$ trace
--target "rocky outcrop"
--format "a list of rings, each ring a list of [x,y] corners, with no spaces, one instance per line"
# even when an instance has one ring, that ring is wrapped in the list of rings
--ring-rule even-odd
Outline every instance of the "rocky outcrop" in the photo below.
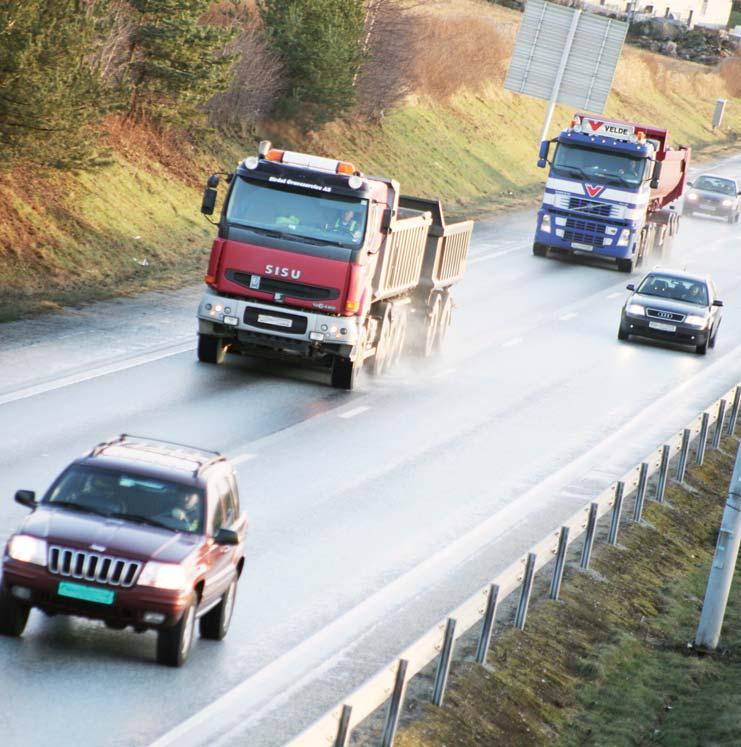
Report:
[[[628,41],[636,46],[665,55],[709,65],[717,65],[723,58],[734,56],[739,42],[725,31],[700,27],[689,29],[683,24],[674,20],[661,18],[642,20],[632,23],[628,35]]]

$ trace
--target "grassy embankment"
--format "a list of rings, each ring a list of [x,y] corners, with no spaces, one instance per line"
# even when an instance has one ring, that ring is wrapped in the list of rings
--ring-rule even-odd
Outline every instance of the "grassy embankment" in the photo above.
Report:
[[[464,663],[452,675],[444,709],[426,708],[423,716],[401,728],[396,747],[469,747],[549,745],[555,747],[601,745],[608,747],[655,744],[677,747],[741,745],[741,570],[736,571],[718,656],[697,656],[689,645],[696,629],[724,501],[739,440],[726,438],[721,451],[709,452],[703,467],[690,470],[687,489],[674,483],[667,491],[665,507],[649,502],[644,516],[648,523],[622,529],[618,547],[597,546],[590,572],[567,569],[560,602],[541,600],[531,606],[525,631],[506,630],[490,652],[486,668]]]
[[[198,212],[203,177],[210,171],[231,168],[240,155],[254,151],[255,143],[222,143],[206,154],[182,143],[164,140],[146,131],[132,131],[116,126],[111,139],[113,158],[111,165],[89,174],[50,174],[25,168],[6,175],[0,184],[0,319],[122,292],[179,286],[197,281],[201,277],[213,230]],[[288,128],[277,124],[266,127],[265,133],[284,133],[279,143],[349,159],[365,172],[396,176],[406,192],[441,197],[448,206],[475,216],[534,200],[542,188],[543,172],[535,168],[537,138],[545,107],[544,102],[512,94],[502,89],[502,74],[479,91],[460,91],[445,101],[414,95],[376,124],[338,122],[305,137],[291,136]],[[674,61],[625,48],[606,114],[670,127],[674,140],[708,151],[733,144],[741,128],[741,99],[732,99],[720,75],[701,66]],[[505,60],[521,16],[514,12],[477,0],[450,0],[435,12],[485,14],[495,20]],[[729,97],[723,132],[712,132],[708,125],[716,97]],[[553,134],[569,119],[571,111],[560,107],[553,119]]]

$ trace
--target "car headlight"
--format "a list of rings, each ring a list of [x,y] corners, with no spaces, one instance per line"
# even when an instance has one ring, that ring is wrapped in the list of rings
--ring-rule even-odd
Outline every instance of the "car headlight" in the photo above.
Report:
[[[15,560],[43,566],[47,566],[47,545],[45,540],[28,535],[19,534],[12,537],[8,546],[8,555]]]
[[[638,316],[645,316],[645,311],[644,307],[639,304],[633,303],[629,303],[626,308],[627,313]]]
[[[695,201],[698,197],[697,193],[691,192],[687,194],[686,198],[691,201]]]
[[[729,207],[733,205],[733,201],[730,199],[724,199],[722,203],[723,206],[725,207]]]
[[[688,315],[685,320],[685,323],[692,326],[705,327],[707,323],[707,319],[705,317],[696,315]]]
[[[186,574],[184,569],[180,565],[168,563],[162,563],[154,561],[149,561],[145,564],[138,581],[138,585],[170,590],[178,590],[183,589],[186,583]]]

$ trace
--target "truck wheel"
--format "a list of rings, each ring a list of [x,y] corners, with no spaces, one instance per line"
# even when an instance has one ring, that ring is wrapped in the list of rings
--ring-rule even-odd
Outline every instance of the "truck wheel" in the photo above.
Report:
[[[617,259],[617,267],[620,272],[632,273],[635,265],[635,262],[633,258],[629,259]]]
[[[198,334],[198,348],[197,352],[199,361],[212,364],[221,364],[225,357],[226,347],[222,339],[212,335],[202,334]]]
[[[442,308],[441,296],[436,294],[430,310],[427,317],[427,323],[425,331],[425,339],[423,351],[424,357],[430,357],[436,348],[436,342],[439,330],[439,325]]]
[[[24,631],[29,615],[31,609],[27,606],[22,604],[17,600],[5,589],[0,592],[0,635],[12,637],[20,637]]]
[[[371,373],[375,376],[379,376],[383,374],[387,368],[393,340],[392,334],[391,306],[387,306],[384,315],[378,337],[375,353],[371,360],[370,365]]]
[[[536,242],[534,243],[532,249],[533,256],[544,257],[547,255],[547,246]]]
[[[438,351],[442,349],[448,332],[451,321],[453,304],[451,296],[446,293],[445,300],[443,304],[438,325],[438,333],[435,342],[435,350]]]
[[[389,368],[395,366],[401,357],[405,344],[408,325],[408,318],[405,308],[400,312],[394,328],[392,351],[389,357]]]
[[[191,602],[185,609],[178,623],[170,627],[158,630],[156,657],[158,663],[173,667],[178,667],[183,665],[187,659],[192,646],[195,623],[196,600],[194,594]]]
[[[234,607],[238,577],[235,574],[235,577],[224,594],[219,604],[199,619],[199,626],[200,636],[205,639],[212,640],[222,640],[226,635],[228,631]]]

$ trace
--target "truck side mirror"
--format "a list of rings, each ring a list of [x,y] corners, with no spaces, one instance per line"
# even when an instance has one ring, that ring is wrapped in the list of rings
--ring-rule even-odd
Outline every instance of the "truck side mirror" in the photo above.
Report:
[[[657,189],[659,186],[659,179],[661,174],[662,166],[662,162],[656,160],[654,167],[652,176],[650,184],[651,189]]]
[[[381,226],[381,231],[384,233],[389,233],[390,231],[392,221],[396,211],[392,208],[386,208],[383,213],[382,217]]]
[[[210,188],[215,188],[218,186],[219,182],[219,175],[217,174],[213,174],[208,178],[207,182],[207,186]]]
[[[15,500],[16,502],[29,508],[35,508],[37,504],[35,496],[35,492],[31,490],[18,490],[15,494]]]
[[[205,189],[201,207],[201,213],[205,215],[212,215],[214,211],[217,195],[217,190],[209,186]]]
[[[547,164],[548,154],[549,153],[550,141],[546,140],[541,142],[539,152],[539,157],[536,165],[540,168],[544,168]]]

